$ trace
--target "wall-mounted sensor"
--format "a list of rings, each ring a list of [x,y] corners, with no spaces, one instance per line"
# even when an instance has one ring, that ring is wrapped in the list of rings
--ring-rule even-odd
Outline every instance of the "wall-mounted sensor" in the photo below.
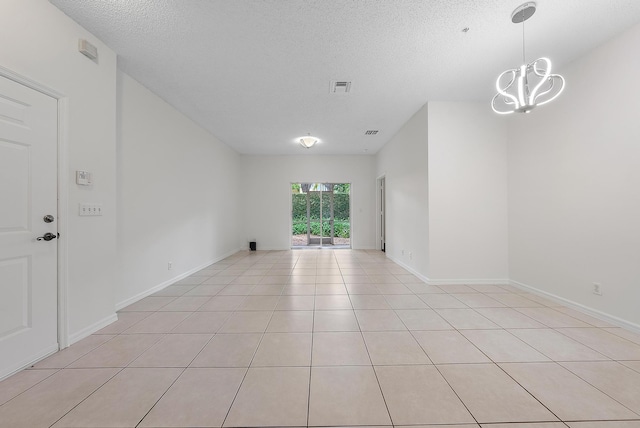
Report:
[[[86,40],[82,39],[79,39],[78,44],[78,51],[92,60],[96,61],[98,58],[98,54],[97,47],[92,44]]]
[[[76,183],[79,185],[88,186],[92,184],[92,173],[86,171],[82,171],[78,170],[77,172],[76,170]]]

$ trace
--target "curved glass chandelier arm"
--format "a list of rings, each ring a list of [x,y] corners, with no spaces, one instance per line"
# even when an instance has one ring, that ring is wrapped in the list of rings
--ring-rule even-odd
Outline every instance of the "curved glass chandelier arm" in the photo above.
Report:
[[[554,80],[550,79],[545,83],[548,83],[548,87],[544,89],[539,92],[534,100],[534,102],[539,98],[543,97],[547,94],[553,91],[553,90],[555,86]]]
[[[530,64],[533,66],[533,70],[536,75],[540,77],[544,77],[544,76],[549,74],[551,70],[551,63],[549,59],[544,57],[540,58],[532,63]],[[545,69],[541,69],[538,65],[541,61],[545,62],[545,63],[547,67]]]
[[[518,105],[518,99],[510,93],[506,92],[512,87],[516,80],[517,76],[517,69],[511,69],[507,70],[500,75],[496,81],[496,87],[498,94],[503,96],[509,99]],[[503,77],[508,74],[511,74],[509,82],[505,86],[504,88],[501,88],[501,81]]]
[[[496,94],[492,100],[492,108],[495,113],[503,115],[511,114],[515,112],[515,110],[504,110],[506,111],[498,110],[498,108],[496,106],[496,101],[500,95],[501,94]],[[506,102],[503,103],[506,104]]]
[[[552,101],[558,97],[563,91],[565,86],[565,79],[561,75],[553,74],[550,77],[552,86],[549,90],[542,93],[537,98],[541,96],[545,95],[553,90],[555,80],[560,82],[558,91],[550,98],[536,104],[539,106],[546,104]]]
[[[508,92],[510,88],[512,88],[517,79],[518,69],[511,69],[503,72],[496,80],[496,89],[498,93],[492,98],[492,107],[493,111],[499,114],[508,114],[513,113],[513,110],[500,110],[496,105],[496,100],[501,100],[505,106],[513,106],[517,109],[520,105],[518,98],[512,94]],[[504,87],[501,87],[501,82],[504,76],[509,75],[510,73],[510,78]]]
[[[527,66],[527,69],[532,69],[536,75],[543,77],[537,84],[531,92],[529,96],[528,104],[533,106],[537,97],[538,92],[542,85],[546,83],[550,76],[551,64],[550,60],[546,58],[540,58]],[[543,62],[546,64],[546,68],[543,70],[539,70],[537,65],[539,62]],[[543,72],[542,76],[538,73]]]
[[[543,105],[553,100],[559,96],[564,89],[565,80],[562,76],[555,74],[551,74],[551,67],[552,69],[551,61],[547,58],[540,58],[532,63],[534,73],[538,76],[543,78],[531,94],[530,104],[535,105]],[[558,90],[551,97],[538,103],[537,100],[543,98],[548,94],[554,92],[554,90]],[[544,83],[549,83],[549,88],[538,93],[538,91]],[[541,62],[545,64],[545,68],[543,69],[538,66]],[[559,85],[555,85],[557,81]]]

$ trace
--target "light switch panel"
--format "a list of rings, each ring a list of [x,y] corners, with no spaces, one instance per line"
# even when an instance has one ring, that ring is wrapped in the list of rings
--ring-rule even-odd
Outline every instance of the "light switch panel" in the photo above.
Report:
[[[103,208],[102,203],[79,203],[79,216],[102,216]]]

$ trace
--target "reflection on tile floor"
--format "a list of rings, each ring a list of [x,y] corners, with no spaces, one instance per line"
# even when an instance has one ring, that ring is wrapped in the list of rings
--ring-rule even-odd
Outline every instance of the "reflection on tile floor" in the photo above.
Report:
[[[337,250],[239,252],[123,309],[116,323],[0,383],[0,428],[79,427],[118,427],[403,426],[520,428],[640,428],[640,336],[508,285],[427,285],[377,251]]]

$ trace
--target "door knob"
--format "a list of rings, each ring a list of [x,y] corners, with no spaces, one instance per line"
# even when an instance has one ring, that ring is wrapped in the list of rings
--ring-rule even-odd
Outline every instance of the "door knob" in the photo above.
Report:
[[[46,223],[50,223],[54,221],[54,216],[52,215],[45,215],[43,218],[44,222]]]
[[[41,240],[48,241],[59,238],[59,233],[58,232],[57,237],[55,234],[48,232],[43,235],[43,236],[36,238],[37,241],[43,241]]]

